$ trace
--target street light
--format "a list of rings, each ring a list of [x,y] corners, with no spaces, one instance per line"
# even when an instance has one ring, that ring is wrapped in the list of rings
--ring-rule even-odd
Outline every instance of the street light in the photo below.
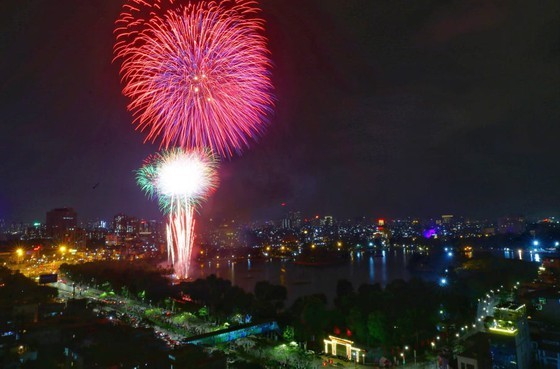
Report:
[[[16,254],[18,258],[18,263],[22,261],[21,260],[24,254],[24,250],[22,248],[18,248],[17,250],[16,248]]]

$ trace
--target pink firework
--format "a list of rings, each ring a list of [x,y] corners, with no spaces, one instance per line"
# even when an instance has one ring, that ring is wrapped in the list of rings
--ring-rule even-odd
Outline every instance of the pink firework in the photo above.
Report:
[[[128,109],[133,113],[138,129],[148,132],[146,140],[153,142],[160,138],[160,147],[180,146],[187,149],[209,147],[222,156],[229,157],[247,147],[251,139],[263,133],[273,104],[272,85],[270,79],[270,61],[265,38],[262,34],[264,21],[255,16],[260,10],[253,1],[231,0],[182,4],[172,0],[129,0],[116,23],[116,32],[115,58],[122,60],[121,75],[124,86],[122,93],[131,99]]]

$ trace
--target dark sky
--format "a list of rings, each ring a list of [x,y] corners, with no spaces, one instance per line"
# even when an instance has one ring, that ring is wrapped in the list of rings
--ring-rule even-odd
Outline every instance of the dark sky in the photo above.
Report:
[[[529,215],[559,215],[560,195],[560,3],[556,0],[522,1],[450,0],[262,0],[274,66],[273,74],[277,101],[270,128],[245,154],[221,165],[221,189],[203,206],[203,217],[275,218],[282,213],[281,202],[306,214],[313,213],[340,216],[423,216],[450,213],[482,217],[518,213]],[[117,64],[112,64],[113,25],[122,4],[117,0],[2,0],[0,10],[0,218],[18,221],[44,220],[46,210],[67,205],[77,209],[80,219],[110,218],[118,212],[158,219],[157,204],[144,196],[134,182],[133,172],[157,146],[143,144],[144,135],[134,130],[126,108],[127,100],[121,95]]]

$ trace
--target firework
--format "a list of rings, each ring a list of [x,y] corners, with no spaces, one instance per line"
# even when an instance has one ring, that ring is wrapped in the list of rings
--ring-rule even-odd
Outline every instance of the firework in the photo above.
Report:
[[[208,147],[223,157],[229,157],[247,147],[251,139],[260,136],[267,124],[267,118],[272,108],[272,85],[269,77],[270,61],[265,38],[262,34],[264,21],[257,17],[259,10],[254,1],[244,0],[231,0],[182,4],[178,0],[129,0],[116,23],[115,59],[122,60],[121,73],[124,95],[130,98],[128,108],[133,114],[138,129],[147,131],[146,141],[161,140],[160,147],[180,146],[188,149]]]
[[[145,193],[150,197],[157,197],[161,208],[168,215],[168,222],[166,226],[167,236],[167,244],[169,261],[173,264],[176,277],[183,279],[189,277],[189,267],[194,239],[194,231],[195,225],[194,210],[217,188],[216,160],[209,150],[186,150],[177,148],[150,156],[136,174],[137,182]]]

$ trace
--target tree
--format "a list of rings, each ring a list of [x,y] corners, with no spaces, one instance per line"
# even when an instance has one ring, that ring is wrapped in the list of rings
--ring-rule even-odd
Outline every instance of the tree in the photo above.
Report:
[[[351,282],[345,279],[340,279],[337,281],[336,290],[336,297],[339,298],[346,297],[352,295],[354,291],[353,290],[353,286]]]
[[[293,341],[295,336],[294,327],[292,326],[286,326],[286,327],[283,332],[283,339],[289,342]]]
[[[297,321],[299,325],[299,329],[296,329],[298,338],[299,336],[303,342],[308,340],[315,341],[318,336],[323,334],[326,332],[330,322],[330,318],[326,303],[326,298],[322,295],[311,295],[303,298],[303,306],[299,315],[299,319]]]
[[[334,300],[334,303],[337,308],[341,310],[344,314],[348,314],[350,309],[353,305],[354,290],[351,282],[345,279],[341,279],[337,281],[336,292],[336,296]]]
[[[206,318],[208,317],[209,313],[208,308],[205,306],[198,310],[198,316],[205,319]]]
[[[282,309],[285,300],[287,296],[287,289],[283,286],[270,284],[268,281],[260,281],[256,283],[254,291],[256,299],[256,310],[259,315],[264,318],[271,318],[275,316],[280,309]]]
[[[387,342],[387,328],[386,319],[385,315],[381,312],[370,312],[367,318],[368,341],[373,344],[381,344]]]
[[[347,319],[347,325],[350,330],[349,335],[353,336],[357,340],[363,342],[367,342],[368,331],[367,330],[367,317],[357,308],[352,308],[349,313]]]

